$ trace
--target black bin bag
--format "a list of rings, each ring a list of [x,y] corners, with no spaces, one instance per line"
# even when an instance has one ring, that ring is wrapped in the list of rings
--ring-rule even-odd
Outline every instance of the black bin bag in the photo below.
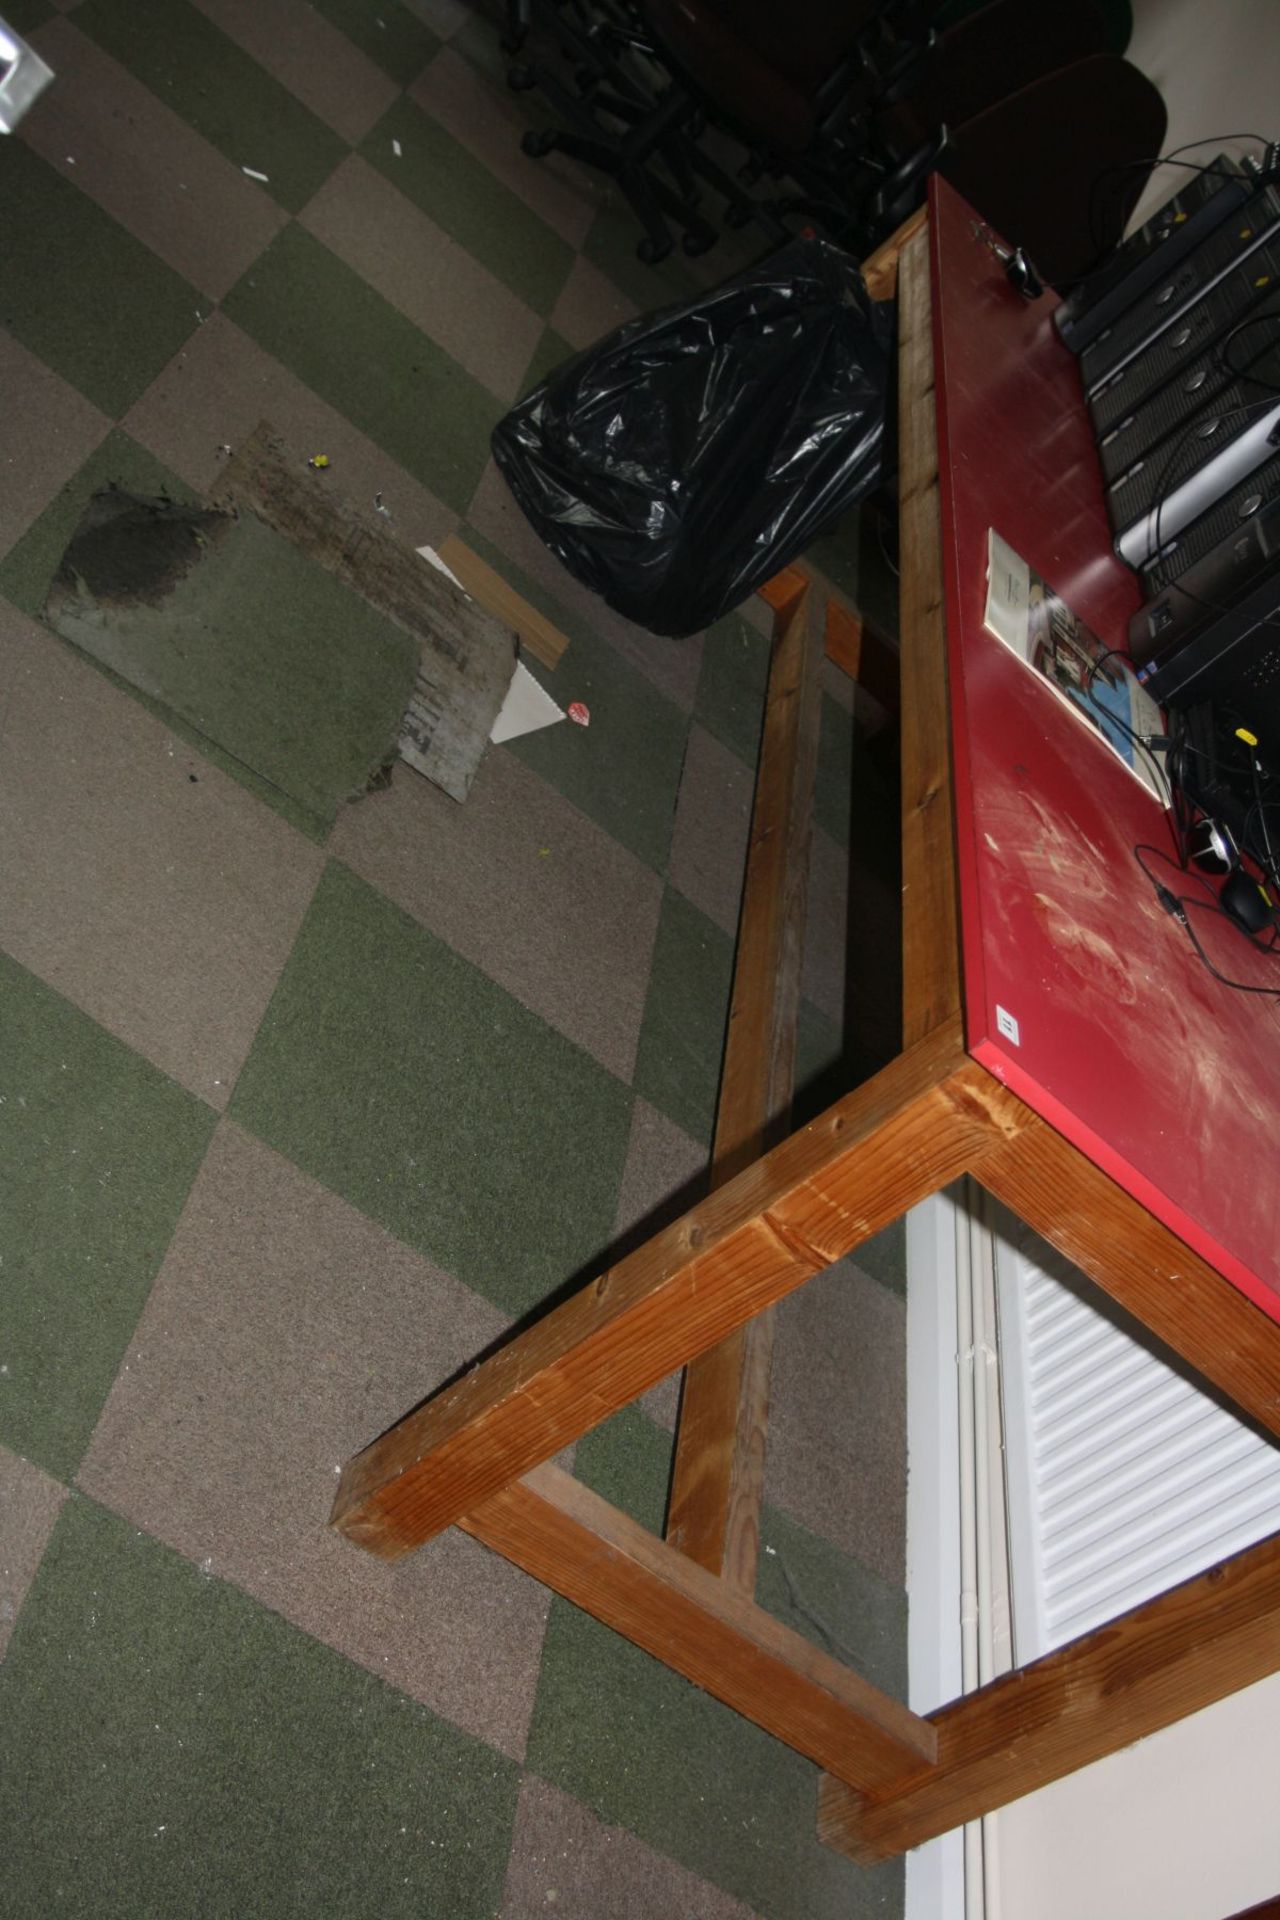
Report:
[[[819,239],[799,239],[695,301],[632,321],[560,368],[498,423],[492,438],[494,456],[520,506],[541,538],[574,576],[627,618],[660,635],[681,636],[700,631],[793,559],[842,511],[874,489],[880,477],[894,324],[892,307],[870,300],[854,260]]]

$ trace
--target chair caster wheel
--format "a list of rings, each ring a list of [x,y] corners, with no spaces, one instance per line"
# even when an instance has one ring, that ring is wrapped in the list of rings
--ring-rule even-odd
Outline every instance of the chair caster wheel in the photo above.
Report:
[[[682,237],[682,250],[687,257],[697,257],[709,251],[716,239],[714,233],[694,231],[685,231]]]
[[[556,142],[554,132],[549,130],[529,130],[524,133],[521,142],[522,151],[528,156],[536,158],[544,157],[554,149]]]
[[[656,241],[652,236],[646,235],[638,244],[636,250],[637,258],[645,264],[657,265],[667,258],[671,251],[672,244],[670,240]]]

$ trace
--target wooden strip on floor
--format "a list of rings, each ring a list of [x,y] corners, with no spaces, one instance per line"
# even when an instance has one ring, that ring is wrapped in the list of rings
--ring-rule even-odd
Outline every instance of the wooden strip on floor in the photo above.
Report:
[[[470,596],[496,618],[515,631],[522,646],[549,669],[556,668],[568,644],[568,638],[513,588],[455,534],[450,534],[436,551]]]

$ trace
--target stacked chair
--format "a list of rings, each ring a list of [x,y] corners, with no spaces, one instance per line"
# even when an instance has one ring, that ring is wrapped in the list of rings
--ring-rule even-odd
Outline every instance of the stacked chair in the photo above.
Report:
[[[715,202],[730,227],[753,223],[771,243],[800,226],[815,226],[861,257],[922,202],[929,173],[940,169],[1007,240],[1023,247],[1056,285],[1084,274],[1116,244],[1161,147],[1167,117],[1158,91],[1139,71],[1107,48],[1107,22],[1094,0],[1040,7],[1032,0],[991,0],[945,27],[936,26],[928,0],[794,0],[788,9],[760,0],[511,0],[505,43],[514,56],[510,84],[539,90],[558,124],[525,135],[525,151],[537,156],[558,149],[611,175],[640,219],[640,258],[659,261],[677,240],[693,255],[716,241]],[[732,174],[709,150],[709,125],[744,149]]]

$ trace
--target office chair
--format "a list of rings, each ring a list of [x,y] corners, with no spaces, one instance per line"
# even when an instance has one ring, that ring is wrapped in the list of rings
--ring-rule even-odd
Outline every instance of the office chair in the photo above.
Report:
[[[939,169],[1004,239],[1025,249],[1046,282],[1060,289],[1089,272],[1118,243],[1161,149],[1168,115],[1158,88],[1139,70],[1118,56],[1103,54],[1042,78],[954,131],[938,161]],[[901,209],[886,208],[885,231],[892,231]]]
[[[716,230],[698,209],[703,182],[719,192],[740,226],[754,220],[774,242],[786,236],[768,204],[753,200],[697,143],[707,114],[722,118],[725,95],[747,99],[747,133],[757,123],[750,103],[771,98],[774,117],[795,111],[786,129],[798,148],[808,143],[826,102],[836,96],[846,64],[862,36],[882,33],[890,15],[911,12],[910,0],[855,0],[834,11],[808,0],[782,25],[775,6],[747,0],[729,18],[696,0],[650,0],[634,8],[610,3],[585,37],[565,15],[564,0],[518,0],[526,19],[530,11],[574,70],[575,88],[543,62],[525,63],[508,74],[512,86],[537,86],[567,125],[526,133],[523,149],[536,158],[557,149],[616,177],[646,231],[637,250],[643,260],[657,261],[671,249],[670,219],[683,229],[684,250],[698,254],[714,242]],[[687,43],[695,53],[689,69],[682,64],[679,49]]]

